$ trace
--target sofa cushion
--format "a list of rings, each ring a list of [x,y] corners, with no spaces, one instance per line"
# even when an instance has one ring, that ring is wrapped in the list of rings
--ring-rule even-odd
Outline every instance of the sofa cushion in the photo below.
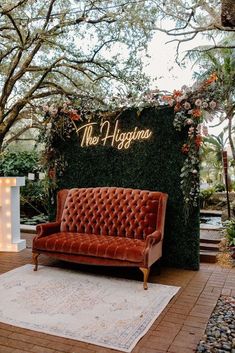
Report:
[[[135,262],[139,262],[143,261],[145,246],[146,248],[146,242],[142,240],[122,237],[101,235],[87,234],[64,232],[56,233],[49,236],[38,238],[34,238],[34,248],[44,251],[49,251],[76,255],[76,254],[121,260]]]
[[[159,200],[162,194],[157,192],[110,187],[103,187],[99,188],[89,188],[71,189],[68,193],[61,218],[61,232],[68,232],[126,237],[140,239],[145,239],[147,235],[151,234],[157,227],[158,210],[159,206]]]

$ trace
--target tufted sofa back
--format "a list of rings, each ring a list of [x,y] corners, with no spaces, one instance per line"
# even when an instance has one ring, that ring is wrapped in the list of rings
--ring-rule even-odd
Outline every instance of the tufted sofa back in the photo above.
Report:
[[[61,211],[61,231],[101,235],[107,235],[127,237],[139,239],[143,239],[157,229],[161,230],[163,235],[163,229],[159,229],[164,222],[165,209],[166,205],[167,195],[163,193],[140,190],[111,187],[98,187],[96,188],[79,188],[67,190],[67,196],[64,202],[64,207]]]

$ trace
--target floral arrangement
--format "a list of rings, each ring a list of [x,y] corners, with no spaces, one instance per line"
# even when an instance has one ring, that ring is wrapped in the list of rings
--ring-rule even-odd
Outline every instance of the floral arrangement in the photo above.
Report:
[[[54,141],[59,139],[64,141],[71,138],[72,133],[75,129],[75,122],[81,119],[80,112],[73,108],[73,103],[68,101],[60,105],[56,106],[55,104],[43,106],[43,110],[45,114],[44,121],[44,128],[42,133],[40,136],[40,142],[43,142],[45,144],[45,148],[42,159],[41,164],[43,165],[47,175],[49,183],[49,188],[52,193],[56,189],[57,185],[57,177],[62,176],[66,167],[66,163],[64,159],[64,155],[58,152],[54,147]],[[54,196],[52,195],[51,199],[51,203],[54,204]]]
[[[188,217],[191,209],[198,206],[200,187],[199,174],[200,158],[199,149],[203,142],[203,135],[207,137],[208,131],[204,121],[212,120],[212,116],[211,113],[217,108],[217,104],[214,99],[214,85],[217,79],[217,75],[213,74],[200,84],[190,88],[183,86],[181,90],[174,90],[173,95],[166,95],[162,96],[162,100],[166,102],[169,106],[174,106],[175,118],[173,123],[176,130],[178,131],[187,130],[187,142],[183,145],[181,151],[187,156],[181,171],[181,188],[183,193],[185,206],[185,216]]]
[[[217,104],[215,100],[215,88],[217,77],[215,73],[212,73],[207,80],[190,88],[184,85],[181,90],[174,90],[172,94],[168,94],[162,93],[158,90],[154,90],[139,98],[131,96],[128,98],[115,97],[112,102],[117,107],[116,114],[120,114],[120,106],[121,111],[129,107],[137,108],[137,114],[140,114],[143,108],[149,106],[160,106],[167,105],[173,107],[175,112],[174,126],[177,131],[184,131],[187,135],[187,141],[182,146],[181,151],[186,157],[181,172],[181,187],[184,199],[185,211],[186,218],[188,218],[191,209],[198,206],[200,187],[199,177],[200,155],[199,151],[203,141],[203,134],[205,137],[208,133],[205,122],[212,119],[212,114],[217,108]],[[46,131],[43,135],[43,139],[46,145],[46,149],[45,153],[46,159],[44,162],[48,169],[49,178],[55,181],[57,172],[62,173],[64,169],[63,160],[63,156],[57,156],[57,152],[52,150],[51,143],[52,139],[59,137],[63,139],[69,139],[76,126],[75,123],[79,120],[89,120],[92,116],[97,115],[97,112],[91,111],[88,106],[82,109],[78,102],[71,102],[67,101],[57,105],[53,104],[44,106]],[[99,116],[106,116],[115,114],[114,110],[105,111],[99,110]],[[73,109],[77,104],[80,109]]]

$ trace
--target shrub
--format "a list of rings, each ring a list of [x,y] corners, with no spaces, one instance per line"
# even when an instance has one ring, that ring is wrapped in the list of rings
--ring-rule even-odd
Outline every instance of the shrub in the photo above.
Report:
[[[17,152],[7,151],[0,154],[0,175],[5,176],[26,176],[26,181],[25,186],[21,188],[21,198],[20,202],[21,206],[21,215],[27,217],[31,217],[43,213],[47,213],[48,207],[48,197],[47,180],[36,180],[32,181],[27,179],[28,173],[32,172],[37,173],[41,167],[39,162],[40,156],[37,151],[25,151]]]
[[[0,175],[5,176],[26,176],[29,172],[33,172],[38,170],[39,156],[37,152],[36,151],[32,151],[14,152],[6,151],[8,152],[3,152],[0,156]]]
[[[215,189],[213,188],[210,188],[202,190],[200,192],[200,204],[201,208],[205,208],[208,200],[209,200],[211,196],[215,193]]]
[[[224,222],[224,226],[225,230],[224,231],[225,237],[228,241],[228,245],[231,246],[235,246],[235,218],[231,218],[233,219],[227,220],[228,221]]]
[[[225,185],[221,183],[218,183],[214,185],[214,188],[215,192],[221,192],[225,191]]]

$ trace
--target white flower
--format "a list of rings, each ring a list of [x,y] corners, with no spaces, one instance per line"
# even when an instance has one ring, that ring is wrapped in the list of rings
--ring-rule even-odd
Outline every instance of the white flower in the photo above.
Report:
[[[193,174],[197,174],[198,172],[195,168],[192,172]]]
[[[202,104],[202,108],[206,109],[207,107],[208,109],[208,104],[205,100]]]
[[[198,107],[200,107],[202,103],[201,99],[197,99],[195,102],[195,105]]]
[[[183,100],[183,97],[182,96],[178,96],[176,99],[176,102],[179,103]]]
[[[189,110],[191,108],[191,104],[189,102],[185,102],[184,105],[183,105],[186,110]]]
[[[212,100],[210,103],[209,101],[209,105],[211,109],[215,109],[216,105],[216,102]]]
[[[192,125],[193,124],[193,120],[191,119],[186,119],[185,122],[186,125]]]

